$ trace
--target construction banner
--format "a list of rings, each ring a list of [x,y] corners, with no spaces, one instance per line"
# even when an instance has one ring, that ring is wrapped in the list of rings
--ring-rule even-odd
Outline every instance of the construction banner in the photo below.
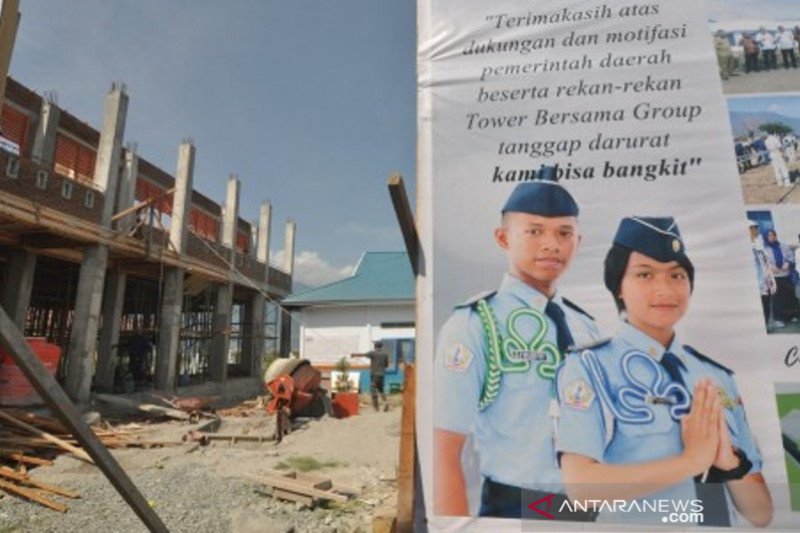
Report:
[[[426,517],[434,529],[458,525],[530,530],[592,530],[604,524],[630,524],[631,529],[706,526],[797,530],[800,525],[800,196],[797,136],[800,131],[800,11],[789,1],[628,1],[418,0],[419,228],[423,247],[417,327],[419,354],[417,435]]]

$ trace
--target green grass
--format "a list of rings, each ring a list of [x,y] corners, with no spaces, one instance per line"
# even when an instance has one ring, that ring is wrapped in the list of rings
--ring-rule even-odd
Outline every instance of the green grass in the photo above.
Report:
[[[347,466],[347,463],[333,460],[321,461],[309,456],[298,456],[294,457],[290,457],[285,460],[278,463],[275,468],[279,470],[296,470],[300,472],[306,472],[328,468],[342,466]]]

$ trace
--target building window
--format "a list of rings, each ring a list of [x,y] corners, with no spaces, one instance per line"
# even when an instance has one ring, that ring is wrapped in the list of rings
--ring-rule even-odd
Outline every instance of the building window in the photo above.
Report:
[[[73,183],[67,180],[62,181],[61,194],[63,198],[68,200],[71,199],[73,191]]]
[[[49,174],[46,170],[38,170],[36,176],[36,187],[40,189],[45,190],[47,187],[48,182]]]
[[[18,178],[20,166],[20,162],[18,158],[12,157],[8,159],[6,167],[6,176],[14,179]]]
[[[94,207],[95,197],[94,192],[92,191],[86,191],[84,201],[84,206],[89,209],[91,209]]]

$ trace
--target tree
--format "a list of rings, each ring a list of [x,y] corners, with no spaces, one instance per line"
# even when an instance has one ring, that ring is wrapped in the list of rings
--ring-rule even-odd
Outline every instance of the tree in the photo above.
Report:
[[[758,129],[767,133],[772,134],[785,135],[792,132],[793,130],[792,128],[780,122],[771,122],[760,125]]]

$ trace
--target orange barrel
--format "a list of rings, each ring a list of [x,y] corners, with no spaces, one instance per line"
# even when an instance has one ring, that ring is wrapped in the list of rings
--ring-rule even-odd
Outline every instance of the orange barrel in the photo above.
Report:
[[[24,406],[44,403],[27,378],[16,364],[12,357],[0,347],[0,405],[13,406]],[[31,348],[51,375],[55,376],[58,368],[61,355],[61,347],[47,342],[45,338],[37,337],[28,337],[28,342]]]

